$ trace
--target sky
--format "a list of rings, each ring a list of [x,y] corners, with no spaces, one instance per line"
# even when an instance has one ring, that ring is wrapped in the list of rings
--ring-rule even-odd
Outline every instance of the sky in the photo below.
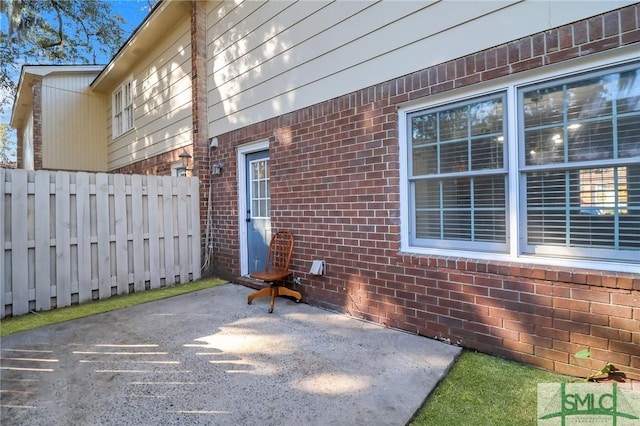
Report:
[[[136,28],[137,28],[147,15],[154,0],[102,0],[112,4],[112,10],[114,14],[118,14],[124,18],[125,22],[123,26],[125,33],[125,40],[127,40]],[[9,123],[11,116],[11,108],[6,108],[0,115],[0,123]],[[97,63],[108,63],[111,58],[97,58]],[[15,145],[15,132],[11,131],[10,139]],[[15,161],[15,156],[10,156],[10,160]],[[20,75],[16,75],[15,78],[16,83]],[[7,94],[1,93],[0,96],[7,96]]]
[[[120,0],[116,1],[112,0],[105,0],[112,4],[113,12],[121,15],[126,20],[124,28],[126,35],[127,39],[143,20],[149,12],[152,3],[148,0]]]

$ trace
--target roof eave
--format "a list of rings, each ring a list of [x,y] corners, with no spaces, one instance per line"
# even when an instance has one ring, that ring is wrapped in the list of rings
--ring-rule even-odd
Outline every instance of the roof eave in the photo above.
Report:
[[[25,85],[31,85],[26,81],[26,76],[29,75],[25,70],[25,65],[21,69],[16,94],[13,100],[12,111],[10,121],[9,123],[12,128],[17,129],[21,128],[24,117],[24,110],[28,108],[31,104],[31,98],[27,96],[27,99],[23,100],[24,94],[24,89]]]
[[[34,82],[48,75],[56,73],[88,73],[93,72],[97,73],[103,69],[104,65],[22,65],[16,93],[13,101],[11,117],[9,123],[12,128],[17,129],[22,128],[28,111],[32,108],[33,98],[29,90],[33,85]]]
[[[106,66],[90,85],[93,90],[100,92],[109,92],[131,72],[131,68],[144,53],[154,46],[159,38],[166,34],[166,29],[178,21],[181,17],[190,12],[191,1],[161,0],[156,5]]]

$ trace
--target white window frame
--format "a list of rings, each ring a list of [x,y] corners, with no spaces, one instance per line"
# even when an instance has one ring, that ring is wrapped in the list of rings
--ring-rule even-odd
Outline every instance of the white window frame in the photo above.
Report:
[[[636,273],[640,272],[640,262],[615,259],[587,259],[558,257],[545,253],[527,253],[525,249],[526,236],[522,228],[524,221],[522,217],[525,200],[520,197],[521,182],[519,164],[518,94],[519,89],[535,84],[547,82],[555,79],[576,77],[584,73],[612,68],[638,61],[637,54],[631,49],[620,49],[617,53],[608,52],[524,72],[485,83],[480,83],[468,88],[457,89],[431,96],[425,99],[408,102],[398,106],[398,126],[400,165],[400,230],[401,234],[400,251],[409,253],[524,263]],[[510,229],[509,248],[507,253],[490,253],[479,251],[429,247],[419,247],[411,244],[412,215],[408,182],[410,146],[407,129],[409,115],[422,110],[441,107],[460,102],[467,101],[501,91],[506,91],[507,127],[505,137],[508,141],[507,157],[508,179],[508,229]]]
[[[187,175],[187,169],[182,162],[176,162],[172,164],[171,165],[171,176],[176,177],[186,177]]]
[[[247,275],[249,270],[248,260],[247,231],[246,221],[247,217],[246,187],[247,183],[246,157],[252,153],[267,150],[269,149],[269,140],[262,140],[253,142],[237,147],[236,157],[237,163],[237,176],[238,212],[238,225],[240,240],[240,249],[239,253],[240,259],[240,270],[242,276]]]
[[[535,244],[528,242],[525,236],[527,232],[527,223],[525,217],[521,217],[519,232],[522,240],[521,251],[536,255],[541,254],[569,257],[575,256],[605,259],[617,256],[622,261],[640,260],[640,252],[630,250],[626,250],[618,254],[614,250],[607,248],[582,248],[578,246],[565,247],[541,243]],[[519,173],[521,177],[530,172],[551,171],[562,173],[572,170],[579,172],[603,168],[611,169],[628,165],[640,163],[640,159],[617,158],[594,160],[586,160],[571,162],[546,162],[541,165],[526,164],[526,156],[525,149],[519,149]],[[518,106],[522,100],[523,94],[539,87],[556,87],[568,84],[584,81],[590,78],[616,72],[623,72],[629,70],[640,70],[640,62],[632,62],[626,68],[622,66],[601,68],[588,73],[581,73],[563,78],[550,80],[543,84],[535,84],[518,87]],[[525,194],[527,190],[525,179],[521,178],[519,193]],[[525,128],[522,122],[518,129],[520,139],[524,139]],[[526,198],[521,200],[520,211],[525,212],[527,208]],[[615,119],[612,129],[614,129],[618,122],[617,114],[610,112]],[[518,110],[518,121],[523,121],[522,111]],[[565,236],[565,238],[578,237],[579,233],[572,233],[570,237]],[[562,126],[566,124],[564,120],[553,125]],[[597,121],[602,120],[599,115]],[[564,209],[570,208],[567,204]]]
[[[505,252],[508,245],[510,236],[508,219],[509,215],[509,205],[507,201],[509,190],[507,182],[505,182],[505,242],[477,240],[475,235],[470,236],[471,240],[452,240],[423,238],[419,239],[416,235],[416,228],[415,223],[411,222],[411,240],[427,245],[431,244],[443,248],[468,247],[478,251],[495,252]],[[483,101],[499,99],[506,111],[506,103],[505,90],[489,93],[482,96],[470,98],[463,101],[447,103],[443,108],[432,108],[420,109],[417,115],[424,113],[433,114],[443,110],[447,110]],[[456,173],[458,177],[475,179],[483,176],[500,177],[498,176],[508,177],[507,156],[509,151],[504,143],[502,156],[503,166],[499,168],[474,170],[467,170]],[[428,180],[437,181],[451,179],[451,172],[429,174]],[[413,117],[415,111],[406,114],[407,123],[406,132],[410,131],[411,125],[408,120]],[[488,137],[486,134],[477,136],[469,136],[469,140]],[[408,192],[411,211],[414,211],[411,194]],[[470,227],[475,227],[477,221],[471,217]],[[415,182],[424,181],[424,177],[414,177]],[[407,161],[411,163],[411,153],[408,152]],[[507,123],[503,122],[502,128],[507,129]],[[438,136],[437,145],[441,146],[440,138]],[[436,163],[440,164],[441,159],[436,159]],[[471,207],[471,211],[475,212],[475,207]],[[506,119],[507,114],[502,112]],[[470,163],[471,158],[467,158]]]
[[[132,78],[129,78],[112,93],[112,134],[114,139],[128,132],[134,128],[134,101],[135,95],[134,90],[135,86]]]

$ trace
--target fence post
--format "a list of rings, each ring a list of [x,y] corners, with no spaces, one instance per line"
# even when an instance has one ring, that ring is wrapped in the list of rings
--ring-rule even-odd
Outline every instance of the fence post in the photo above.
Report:
[[[47,310],[51,309],[51,296],[52,288],[51,265],[51,218],[55,217],[54,212],[55,205],[50,203],[51,193],[50,177],[51,173],[47,171],[35,171],[35,178],[34,204],[35,208],[35,268],[36,310]]]
[[[90,179],[88,173],[83,172],[76,174],[76,199],[77,241],[78,283],[79,287],[78,294],[78,303],[84,303],[92,300],[92,292],[93,288],[92,284],[91,237],[90,186]]]
[[[28,173],[26,170],[15,170],[11,177],[11,215],[11,277],[12,315],[21,315],[29,312],[28,263],[28,230],[27,223]]]
[[[144,246],[143,223],[144,225],[143,214],[143,183],[146,183],[146,179],[139,175],[131,175],[131,211],[129,217],[131,218],[132,230],[133,268],[134,292],[140,292],[145,290],[145,269]]]
[[[55,282],[56,286],[56,307],[65,307],[71,305],[71,287],[70,283],[71,279],[70,238],[71,221],[70,216],[70,186],[69,173],[59,171],[55,173],[55,228],[56,278]]]
[[[110,233],[109,229],[110,225],[109,210],[109,188],[108,175],[103,173],[96,174],[96,192],[95,196],[96,200],[96,219],[97,251],[97,265],[99,288],[99,298],[103,299],[111,297],[111,265],[110,242]]]
[[[163,263],[160,258],[159,236],[158,227],[161,219],[158,212],[159,210],[158,200],[159,196],[157,183],[161,178],[154,176],[147,176],[147,206],[148,228],[149,266],[149,273],[150,287],[153,289],[160,287],[160,268]]]

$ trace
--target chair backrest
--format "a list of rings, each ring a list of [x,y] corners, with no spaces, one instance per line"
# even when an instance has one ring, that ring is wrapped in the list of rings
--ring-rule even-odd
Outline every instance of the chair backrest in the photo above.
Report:
[[[273,235],[269,246],[269,250],[265,270],[277,270],[288,271],[293,250],[294,242],[293,234],[287,230],[282,230],[277,232]]]

